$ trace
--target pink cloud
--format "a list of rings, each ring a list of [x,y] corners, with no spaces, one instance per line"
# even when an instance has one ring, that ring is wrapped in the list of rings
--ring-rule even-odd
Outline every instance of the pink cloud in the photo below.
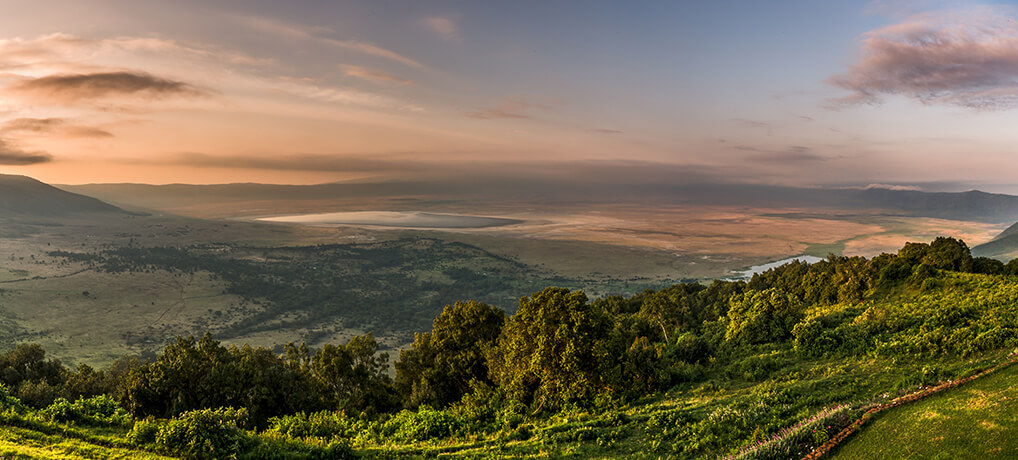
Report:
[[[1018,26],[1011,9],[984,7],[962,12],[917,14],[903,22],[867,33],[862,40],[861,58],[843,74],[832,76],[827,82],[852,92],[848,96],[835,100],[838,105],[880,104],[886,96],[900,95],[927,104],[954,105],[986,110],[1018,108]]]
[[[369,81],[388,83],[392,83],[404,85],[412,85],[416,82],[412,80],[404,78],[394,74],[375,69],[358,66],[346,65],[342,67],[346,75]]]
[[[423,20],[424,24],[430,29],[446,40],[455,41],[460,39],[459,30],[458,26],[455,20],[444,17],[428,17]]]

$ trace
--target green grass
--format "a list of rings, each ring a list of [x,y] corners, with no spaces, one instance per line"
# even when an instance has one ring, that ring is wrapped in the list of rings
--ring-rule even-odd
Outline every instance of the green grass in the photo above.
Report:
[[[895,458],[899,459],[1018,458],[1018,366],[1012,366],[983,378],[914,403],[895,408],[879,415],[873,423],[865,427],[838,450],[832,458],[845,459]]]
[[[49,434],[28,428],[5,425],[0,425],[0,458],[9,459],[162,459],[171,458],[149,452],[125,447],[113,447],[88,440],[68,436],[64,433],[57,433]]]

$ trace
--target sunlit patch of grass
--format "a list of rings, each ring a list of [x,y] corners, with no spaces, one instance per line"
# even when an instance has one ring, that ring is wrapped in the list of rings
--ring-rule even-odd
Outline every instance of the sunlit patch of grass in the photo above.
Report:
[[[79,439],[63,436],[59,434],[47,434],[28,429],[9,426],[2,426],[0,430],[0,458],[23,459],[163,459],[170,458],[149,452],[117,447],[111,447],[94,444]]]
[[[868,458],[1016,458],[1018,452],[1018,366],[1012,366],[965,385],[914,403],[898,407],[883,414],[840,448],[833,457],[841,459]]]

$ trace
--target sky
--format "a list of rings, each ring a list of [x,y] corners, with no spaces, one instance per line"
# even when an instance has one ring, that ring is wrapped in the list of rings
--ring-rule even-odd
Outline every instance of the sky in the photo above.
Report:
[[[961,1],[638,1],[320,1],[304,0],[46,1],[0,0],[0,173],[28,175],[50,183],[208,183],[251,182],[305,184],[352,180],[476,177],[535,173],[580,176],[593,181],[646,177],[667,182],[741,182],[805,186],[844,186],[1018,192],[1018,5]]]

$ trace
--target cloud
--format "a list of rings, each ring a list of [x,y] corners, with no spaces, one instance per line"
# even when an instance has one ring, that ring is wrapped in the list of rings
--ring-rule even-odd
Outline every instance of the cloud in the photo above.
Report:
[[[375,69],[358,66],[344,65],[342,68],[345,74],[351,76],[362,79],[375,82],[390,83],[405,85],[412,85],[416,83],[412,80],[406,79],[390,73]]]
[[[64,137],[93,137],[97,138],[108,137],[113,137],[112,133],[101,129],[87,126],[81,126],[68,123],[66,120],[59,118],[17,118],[9,121],[0,127],[0,131],[5,132],[27,132],[43,134],[55,134]]]
[[[282,22],[277,20],[252,16],[245,16],[238,19],[244,24],[253,29],[263,32],[287,38],[296,39],[308,39],[313,38],[313,34],[328,33],[332,32],[330,28],[308,26]]]
[[[436,33],[444,39],[451,41],[456,41],[460,40],[458,25],[453,19],[445,17],[426,17],[423,21],[426,26],[432,31]]]
[[[0,164],[5,165],[15,165],[19,166],[36,164],[48,162],[52,160],[52,156],[44,152],[26,152],[14,147],[0,139]]]
[[[245,65],[263,66],[275,63],[273,59],[258,58],[234,51],[224,50],[214,46],[145,37],[116,37],[100,39],[88,39],[57,33],[42,36],[28,40],[17,38],[0,40],[0,68],[21,68],[39,66],[51,71],[55,67],[73,71],[94,67],[80,65],[83,56],[88,56],[88,62],[92,62],[101,56],[108,56],[126,53],[135,56],[139,53],[148,53],[163,58],[170,56],[211,59],[221,62]]]
[[[1001,7],[979,7],[962,11],[927,13],[911,16],[903,22],[870,32],[863,36],[861,58],[844,73],[828,78],[829,83],[850,91],[850,95],[833,101],[835,106],[861,104],[880,104],[886,96],[900,95],[926,104],[953,105],[984,110],[1000,110],[1018,107],[1018,23],[1014,19],[1013,9]]]
[[[201,167],[214,167],[289,171],[372,172],[419,171],[425,164],[412,160],[413,154],[363,155],[343,155],[297,154],[266,156],[223,156],[194,152],[178,153],[162,160],[130,160],[125,163],[158,164],[168,164]]]
[[[866,189],[883,189],[895,191],[921,191],[924,189],[922,187],[913,185],[906,185],[884,184],[878,184],[870,184],[863,188]]]
[[[320,39],[327,44],[336,47],[350,50],[391,60],[415,68],[424,68],[423,64],[413,59],[398,53],[369,43],[352,40],[348,40]]]
[[[589,132],[609,135],[616,134],[620,134],[624,132],[620,130],[619,130],[603,128],[595,128],[593,129],[588,129],[587,131]]]
[[[15,91],[39,96],[56,101],[69,102],[88,99],[99,99],[112,96],[143,96],[153,98],[159,98],[171,96],[198,96],[208,94],[196,87],[183,82],[161,78],[142,72],[119,71],[84,74],[58,74],[25,80],[10,87]]]
[[[466,117],[481,119],[527,119],[534,117],[529,113],[535,109],[546,111],[550,109],[550,106],[542,103],[533,103],[528,101],[522,97],[517,96],[504,98],[497,107],[490,108],[484,108],[473,111],[465,112]]]
[[[774,151],[763,150],[754,147],[740,146],[735,149],[754,152],[761,152],[746,158],[751,161],[770,163],[799,163],[822,162],[829,161],[830,158],[814,153],[810,148],[802,146],[792,146],[784,150]]]

